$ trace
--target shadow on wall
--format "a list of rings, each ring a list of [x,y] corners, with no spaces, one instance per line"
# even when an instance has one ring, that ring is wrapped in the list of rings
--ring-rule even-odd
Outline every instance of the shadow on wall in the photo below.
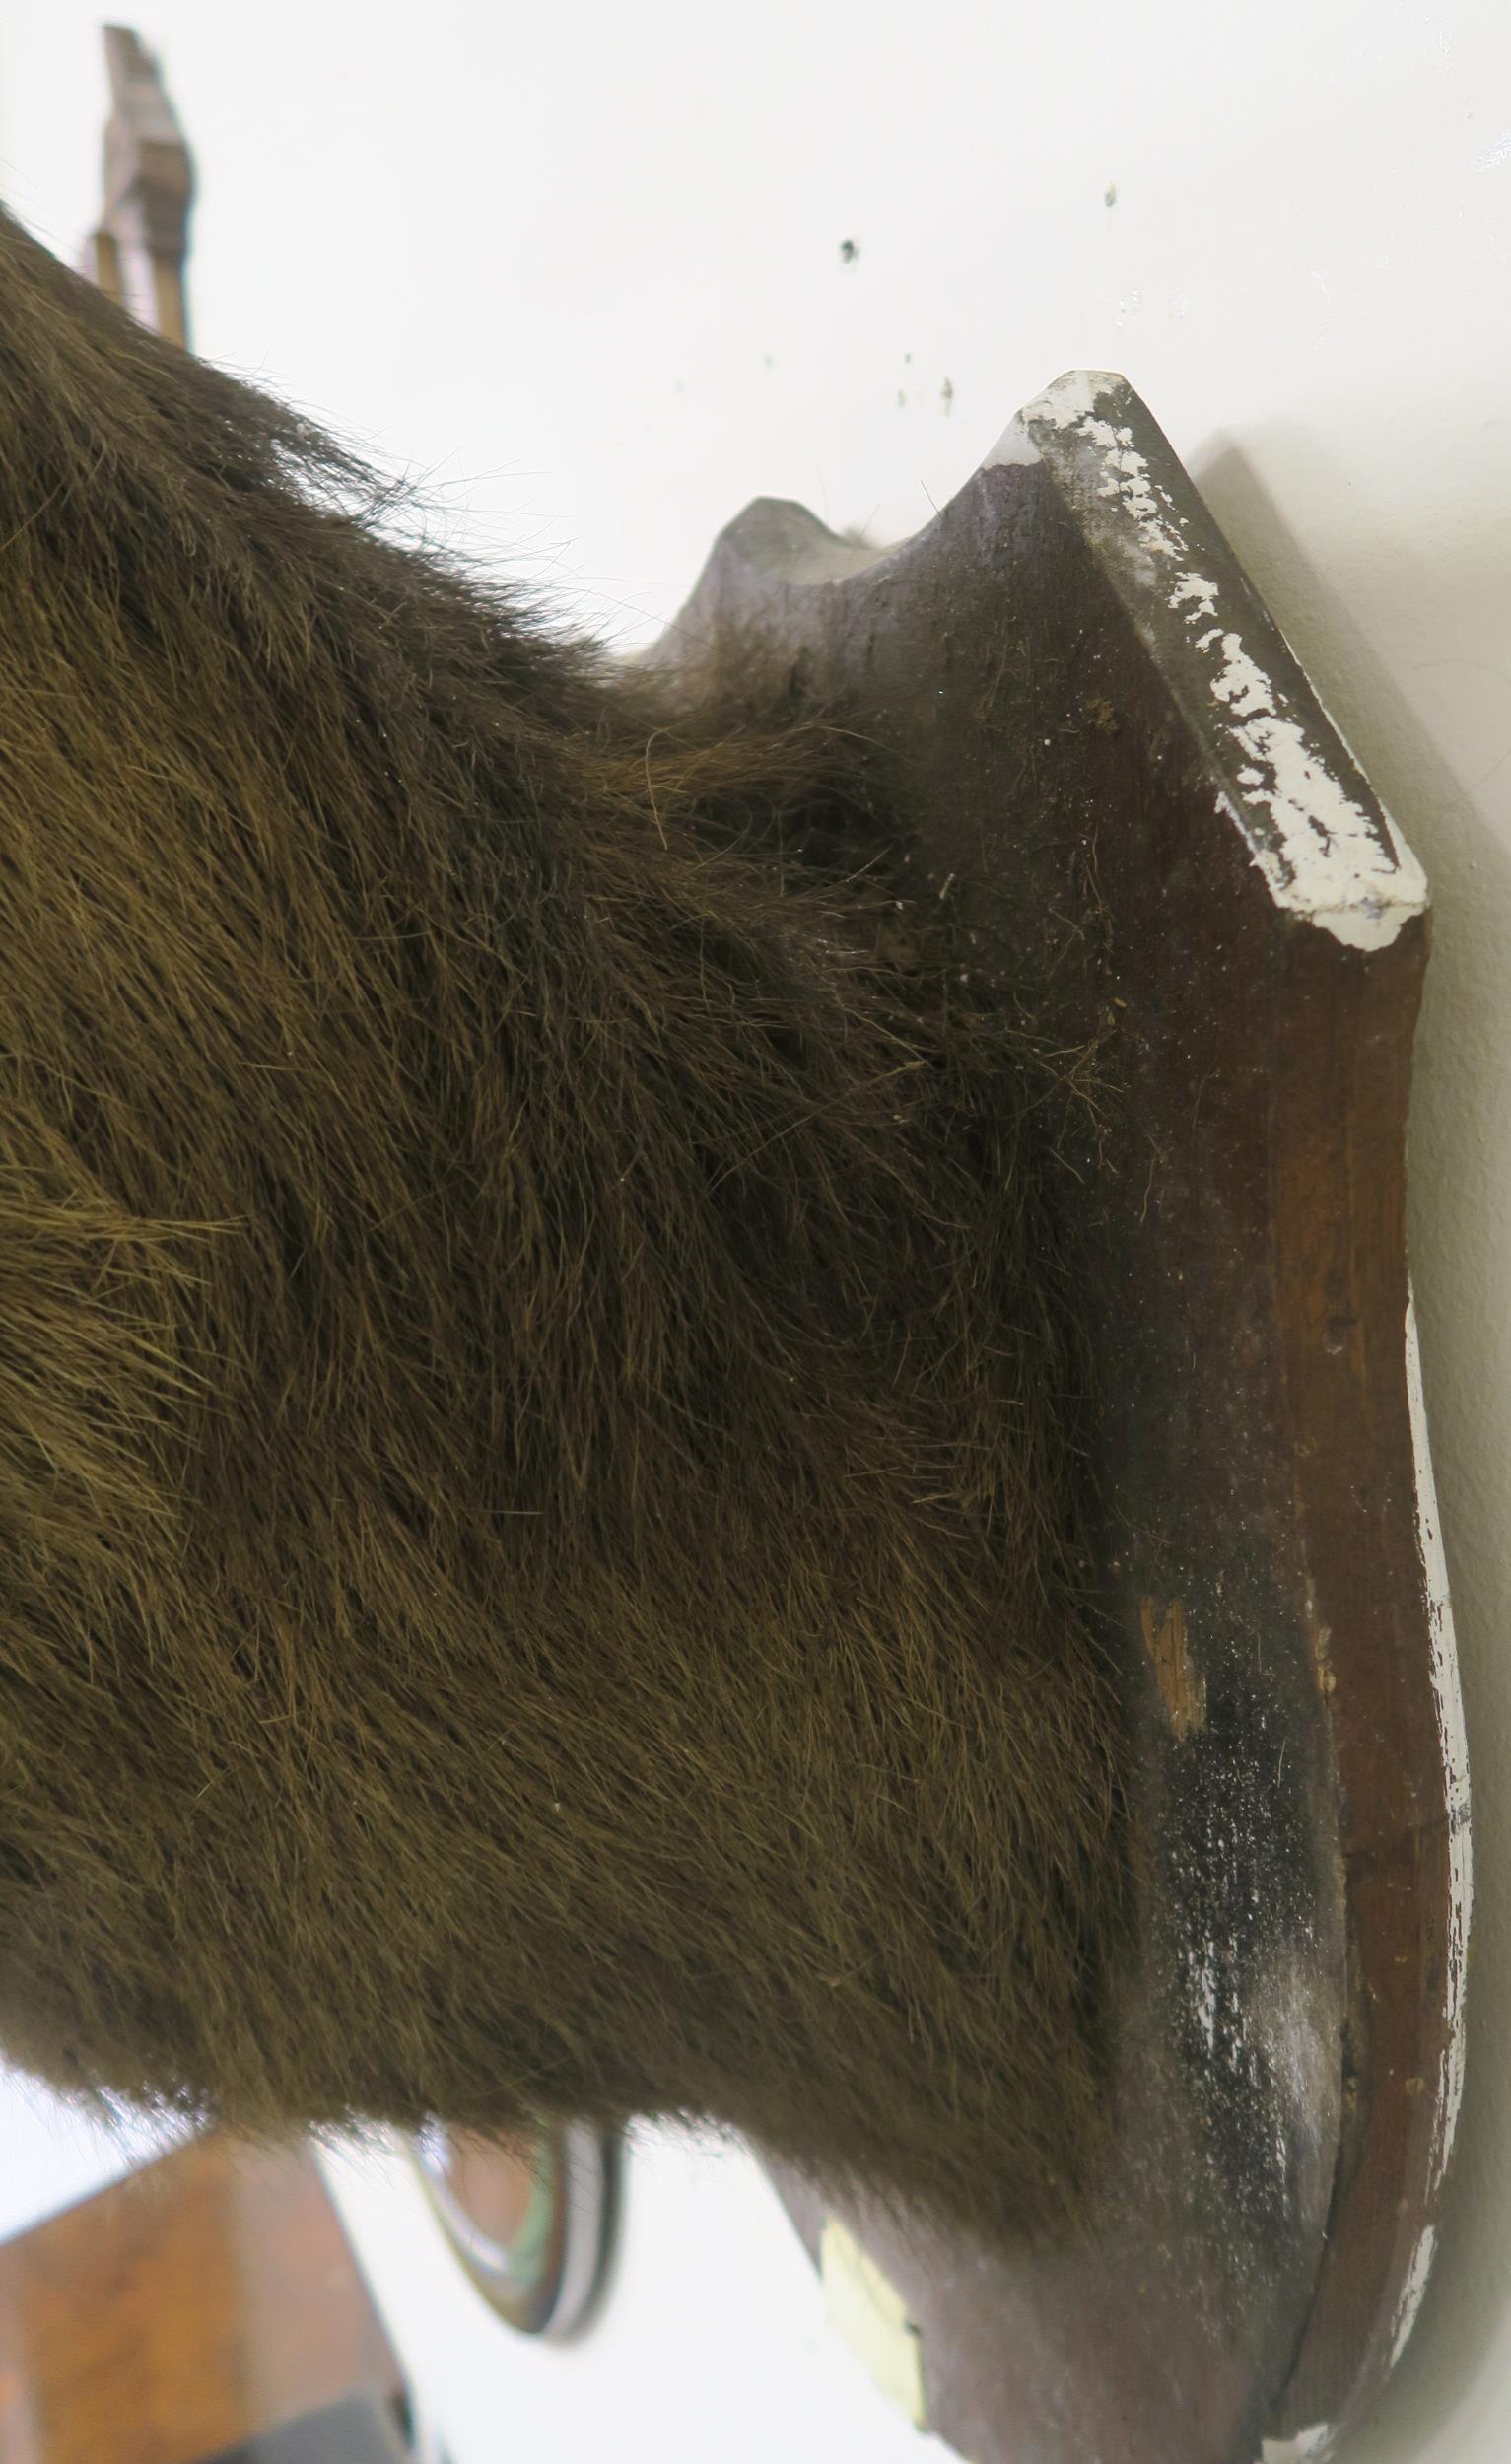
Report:
[[[1499,1478],[1511,1452],[1511,1362],[1502,1357],[1511,1276],[1511,1143],[1506,1134],[1511,1020],[1511,764],[1466,787],[1455,774],[1408,700],[1409,666],[1395,676],[1359,628],[1356,610],[1371,607],[1373,636],[1412,641],[1428,607],[1464,599],[1446,563],[1436,579],[1418,556],[1393,564],[1401,607],[1382,603],[1381,563],[1361,557],[1352,539],[1302,548],[1244,449],[1222,439],[1190,466],[1198,487],[1376,790],[1427,870],[1433,905],[1432,953],[1415,1052],[1408,1160],[1409,1254],[1421,1333],[1426,1408],[1465,1694],[1475,1843],[1475,1905],[1468,1992],[1465,2098],[1434,2268],[1415,2331],[1375,2412],[1339,2450],[1352,2464],[1423,2464],[1429,2450],[1460,2445],[1449,2420],[1482,2374],[1495,2372],[1511,2335],[1505,2260],[1511,2204],[1511,2093],[1495,2049],[1511,2038],[1511,1903],[1504,1859],[1511,1765],[1511,1560]],[[1314,434],[1267,427],[1258,442],[1266,464],[1307,471],[1309,503],[1347,502],[1349,472],[1318,452]],[[1489,661],[1465,662],[1457,708],[1460,738],[1503,733],[1510,678]],[[1511,568],[1478,564],[1473,579],[1477,632],[1489,643],[1511,641]]]

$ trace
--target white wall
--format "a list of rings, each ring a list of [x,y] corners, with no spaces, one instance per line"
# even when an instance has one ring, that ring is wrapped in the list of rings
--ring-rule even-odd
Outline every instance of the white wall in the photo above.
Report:
[[[962,483],[1018,405],[1071,366],[1124,372],[1158,417],[1433,881],[1437,920],[1412,1124],[1412,1245],[1438,1487],[1452,1572],[1474,1769],[1477,1886],[1467,2090],[1454,2194],[1423,2314],[1388,2401],[1356,2451],[1369,2464],[1497,2464],[1511,2438],[1511,1983],[1508,1455],[1511,1451],[1511,27],[1498,0],[1278,0],[1261,10],[1191,0],[876,8],[874,1],[557,0],[552,7],[264,0],[253,14],[195,0],[144,0],[138,28],[161,52],[202,167],[192,287],[196,347],[298,400],[441,491],[457,544],[502,557],[626,649],[651,638],[686,594],[717,528],[755,493],[797,496],[830,522],[901,538]],[[74,0],[0,0],[0,192],[70,259],[90,218],[103,83],[95,18]],[[797,2306],[764,2309],[725,2387],[799,2386],[813,2292],[794,2241],[779,2260],[756,2178],[688,2247],[689,2275],[743,2283],[761,2248]],[[669,2376],[628,2447],[612,2438],[612,2390],[564,2360],[531,2419],[540,2454],[704,2457],[720,2426]],[[885,2458],[859,2375],[848,2434],[782,2432],[748,2453]],[[377,2279],[406,2242],[399,2205],[384,2224],[370,2188],[362,2224]],[[506,2451],[485,2404],[456,2464],[501,2464]],[[501,2341],[492,2366],[515,2397],[528,2362]]]

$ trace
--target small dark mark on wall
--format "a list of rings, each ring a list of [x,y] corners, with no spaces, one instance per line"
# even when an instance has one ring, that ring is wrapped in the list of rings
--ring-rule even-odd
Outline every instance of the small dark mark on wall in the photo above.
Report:
[[[1111,183],[1105,192],[1104,203],[1109,208],[1114,207],[1117,201],[1117,190],[1116,183]]]
[[[843,264],[853,264],[859,260],[859,242],[853,239],[846,239],[840,244],[840,259]]]
[[[941,387],[941,401],[943,406],[944,414],[948,416],[953,402],[954,392],[952,381],[946,376]]]

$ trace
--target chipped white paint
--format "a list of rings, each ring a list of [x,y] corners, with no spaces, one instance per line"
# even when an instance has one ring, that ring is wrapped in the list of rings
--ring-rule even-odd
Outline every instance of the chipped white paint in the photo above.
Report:
[[[1192,1978],[1192,2006],[1206,2046],[1208,2058],[1215,2053],[1217,2015],[1217,1948],[1209,1941],[1199,1953],[1194,1948],[1187,1955]]]
[[[1122,389],[1125,381],[1120,376],[1106,372],[1081,370],[1066,373],[1042,395],[1026,405],[1020,415],[1024,423],[1046,421],[1061,429],[1094,419],[1098,402],[1102,396]]]
[[[1337,2022],[1331,1993],[1318,1990],[1315,1961],[1309,1942],[1292,1942],[1273,1948],[1267,1963],[1268,1973],[1250,1997],[1249,2025],[1268,2089],[1279,2181],[1316,2184],[1316,2195],[1326,2198],[1331,2166],[1328,2157],[1338,2130],[1339,2097]],[[1321,2211],[1307,2223],[1325,2224],[1325,2212]]]
[[[1397,2308],[1392,2331],[1392,2347],[1388,2368],[1394,2369],[1410,2337],[1423,2299],[1435,2249],[1436,2233],[1435,2226],[1428,2224],[1418,2239]]]
[[[1242,758],[1235,780],[1239,803],[1223,790],[1216,807],[1237,825],[1276,904],[1327,930],[1347,946],[1372,950],[1392,944],[1406,920],[1425,911],[1426,877],[1388,814],[1382,813],[1383,831],[1307,742],[1298,721],[1278,705],[1274,686],[1251,653],[1235,624],[1222,622],[1217,585],[1193,570],[1173,502],[1154,482],[1147,461],[1133,446],[1132,430],[1099,415],[1098,403],[1125,390],[1123,378],[1103,372],[1073,371],[1025,408],[987,458],[985,467],[1040,460],[1030,433],[1035,426],[1074,430],[1102,454],[1101,492],[1129,518],[1128,547],[1148,586],[1158,586],[1160,558],[1167,562],[1167,603],[1190,627],[1200,625],[1192,647],[1208,661],[1208,687]]]
[[[1447,1951],[1448,2038],[1443,2057],[1432,2156],[1431,2189],[1440,2187],[1451,2154],[1463,2089],[1465,2051],[1464,2010],[1473,1891],[1468,1747],[1448,1581],[1426,1427],[1414,1298],[1408,1286],[1406,1332],[1406,1367],[1415,1473],[1418,1535],[1428,1608],[1432,1681],[1445,1785],[1449,1840],[1451,1904]]]
[[[1098,394],[1123,384],[1123,379],[1096,372],[1075,371],[1065,376],[1043,395],[1024,406],[985,457],[981,467],[1036,464],[1043,458],[1030,433],[1031,424],[1048,423],[1058,428],[1069,427],[1079,420],[1093,420]]]
[[[1334,2425],[1320,2424],[1285,2438],[1262,2438],[1260,2464],[1319,2464],[1330,2451],[1336,2435]]]
[[[1448,2002],[1446,2039],[1437,2087],[1427,2187],[1428,2200],[1437,2199],[1451,2156],[1462,2098],[1465,2063],[1464,2010],[1473,1891],[1468,1750],[1448,1583],[1427,1436],[1414,1299],[1408,1288],[1406,1322],[1406,1370],[1414,1463],[1418,1541],[1428,1612],[1431,1672],[1448,1820],[1450,1899],[1446,1969]],[[1393,2324],[1392,2366],[1409,2339],[1426,2288],[1436,2244],[1435,2226],[1429,2222],[1417,2242]]]

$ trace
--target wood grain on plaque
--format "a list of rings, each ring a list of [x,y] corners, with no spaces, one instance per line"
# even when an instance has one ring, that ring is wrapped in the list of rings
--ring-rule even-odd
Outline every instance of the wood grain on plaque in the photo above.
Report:
[[[214,2136],[194,2142],[0,2247],[0,2464],[191,2464],[358,2389],[397,2397],[401,2374],[312,2156],[304,2148],[285,2156],[253,2155]]]

